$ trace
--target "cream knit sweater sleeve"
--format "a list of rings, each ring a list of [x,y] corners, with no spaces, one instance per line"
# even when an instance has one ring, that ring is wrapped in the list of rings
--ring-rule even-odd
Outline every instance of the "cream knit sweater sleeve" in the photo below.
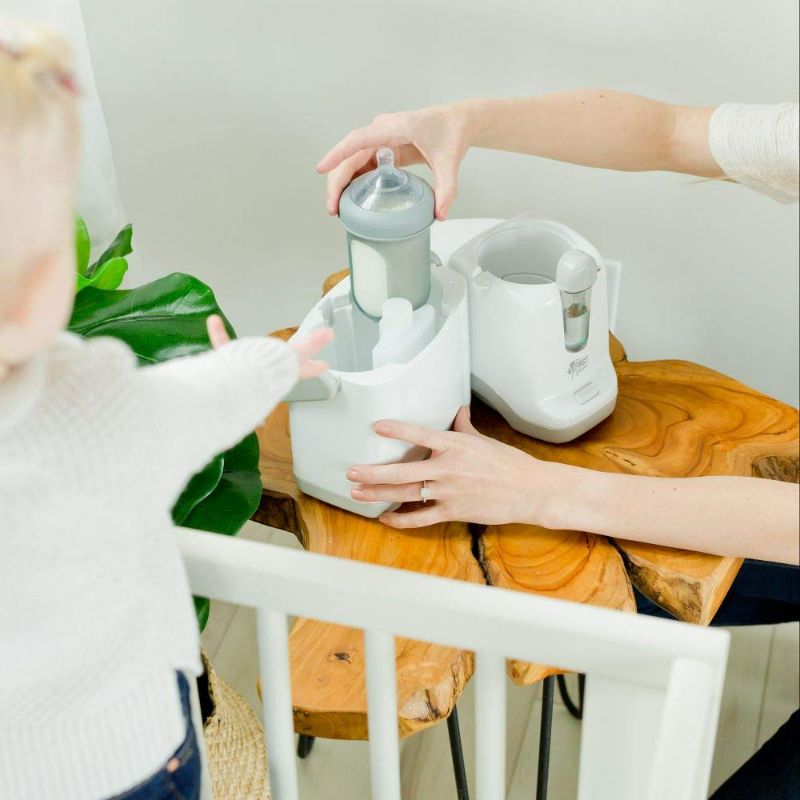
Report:
[[[212,456],[231,447],[256,428],[298,380],[298,357],[287,344],[277,339],[249,337],[236,340],[215,351],[175,359],[139,370],[143,408],[152,425],[148,432],[149,446],[171,454],[175,482],[160,487],[174,499],[183,487],[187,478],[205,466]]]
[[[797,102],[772,105],[729,103],[719,106],[712,115],[709,127],[709,145],[714,158],[727,176],[737,182],[782,202],[797,202],[800,191],[800,166],[798,152],[800,145],[800,108]]]

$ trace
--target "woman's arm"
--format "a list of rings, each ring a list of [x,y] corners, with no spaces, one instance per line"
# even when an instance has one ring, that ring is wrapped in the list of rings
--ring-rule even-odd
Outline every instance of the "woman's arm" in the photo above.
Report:
[[[327,200],[329,213],[336,214],[340,194],[353,177],[373,167],[375,150],[382,145],[395,148],[397,164],[427,163],[433,171],[437,218],[444,219],[456,195],[458,168],[471,146],[517,152],[596,167],[620,170],[667,170],[707,177],[720,177],[724,174],[710,152],[708,141],[709,121],[714,109],[672,105],[630,94],[605,90],[577,90],[537,97],[500,100],[471,99],[451,104],[377,116],[370,125],[352,131],[326,154],[316,168],[328,176]]]
[[[711,154],[708,143],[709,121],[714,109],[672,105],[627,93],[598,89],[569,91],[539,97],[499,100],[468,100],[454,105],[465,117],[467,142],[472,146],[516,152],[594,167],[630,171],[664,170],[708,177],[720,177],[723,173]]]
[[[552,498],[550,504],[552,516],[547,518],[548,527],[590,531],[620,538],[722,555],[739,556],[795,564],[800,564],[799,500],[798,485],[770,480],[741,477],[707,477],[671,479],[600,473],[585,469],[571,468],[573,473],[560,487],[560,496]]]
[[[380,519],[390,526],[405,528],[425,526],[448,519],[489,524],[528,523],[555,529],[579,530],[671,547],[796,564],[800,562],[799,498],[798,485],[744,477],[655,478],[603,473],[567,465],[541,461],[479,433],[470,423],[467,409],[460,410],[452,432],[440,432],[404,423],[382,421],[375,428],[381,435],[412,442],[432,450],[430,460],[389,465],[357,465],[347,473],[355,485],[351,493],[356,500],[406,502],[419,500],[422,481],[426,481],[434,502],[411,512],[387,513]]]

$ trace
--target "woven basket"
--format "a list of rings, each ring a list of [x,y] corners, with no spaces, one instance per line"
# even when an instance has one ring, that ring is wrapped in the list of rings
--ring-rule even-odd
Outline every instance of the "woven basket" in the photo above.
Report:
[[[263,729],[252,709],[242,696],[217,675],[204,653],[202,659],[208,675],[209,694],[214,710],[204,725],[204,733],[214,800],[271,800],[270,784]]]

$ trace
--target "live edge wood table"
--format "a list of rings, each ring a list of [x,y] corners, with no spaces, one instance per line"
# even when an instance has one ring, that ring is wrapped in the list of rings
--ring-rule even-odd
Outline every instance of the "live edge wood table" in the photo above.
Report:
[[[706,626],[713,618],[741,566],[739,559],[664,548],[574,531],[553,531],[530,525],[477,526],[460,523],[438,524],[424,529],[398,531],[323,503],[300,492],[293,477],[287,407],[279,406],[259,430],[263,498],[254,520],[293,532],[306,550],[636,613],[633,586],[678,619]],[[620,383],[616,409],[609,419],[574,442],[558,445],[543,443],[513,431],[498,414],[474,398],[471,417],[478,430],[541,458],[611,472],[653,476],[737,475],[797,481],[798,463],[798,411],[710,369],[683,361],[629,362],[620,343],[612,337],[610,347]],[[308,619],[297,619],[290,636],[295,731],[308,736],[341,739],[364,739],[368,736],[363,639],[358,630]],[[450,717],[474,667],[473,654],[449,647],[401,639],[397,641],[398,724],[402,737],[414,734]],[[516,684],[532,684],[559,671],[557,667],[508,661],[508,674]],[[337,273],[326,281],[326,291],[347,273]]]

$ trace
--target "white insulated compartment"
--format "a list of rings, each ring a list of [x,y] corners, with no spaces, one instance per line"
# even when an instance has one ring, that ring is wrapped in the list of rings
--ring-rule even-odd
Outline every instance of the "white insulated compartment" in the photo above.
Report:
[[[609,352],[607,268],[599,251],[582,236],[563,224],[530,213],[497,224],[464,244],[450,256],[448,266],[462,274],[468,282],[470,326],[472,390],[482,399],[499,412],[514,429],[549,442],[569,442],[606,418],[614,410],[617,394],[617,380]],[[588,318],[570,317],[565,312],[557,280],[558,264],[568,251],[578,251],[591,257],[598,267],[586,311]],[[585,325],[585,345],[576,350],[567,348],[576,324]]]
[[[349,277],[335,286],[308,314],[295,335],[303,336],[324,325],[333,328],[336,339],[318,356],[330,364],[330,374],[324,377],[326,391],[319,394],[327,399],[290,400],[290,422],[294,473],[302,492],[363,516],[375,517],[392,507],[387,503],[359,503],[350,497],[351,484],[346,477],[347,468],[355,464],[377,464],[419,459],[423,453],[412,445],[378,436],[372,426],[381,419],[395,419],[444,430],[450,427],[459,407],[470,402],[470,356],[466,282],[460,274],[442,266],[432,266],[430,305],[434,307],[436,332],[432,341],[406,364],[391,363],[372,370],[372,351],[378,340],[378,322],[365,315],[352,300]]]

